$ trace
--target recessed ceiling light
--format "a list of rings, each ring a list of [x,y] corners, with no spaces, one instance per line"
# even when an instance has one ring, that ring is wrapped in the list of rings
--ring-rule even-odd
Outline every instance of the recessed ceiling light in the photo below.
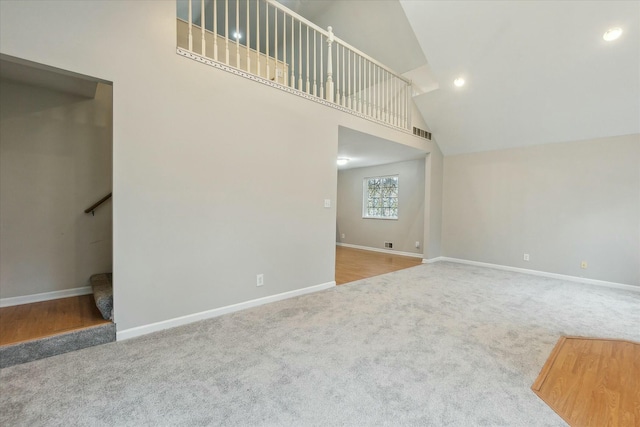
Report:
[[[465,80],[461,77],[454,79],[454,84],[456,87],[460,87],[464,86],[465,82]]]
[[[622,32],[623,32],[621,28],[617,27],[616,28],[612,28],[608,30],[604,33],[603,38],[606,41],[612,41],[617,39],[621,36]]]
[[[342,158],[342,157],[337,159],[337,165],[342,166],[342,165],[346,165],[350,160],[349,158]]]

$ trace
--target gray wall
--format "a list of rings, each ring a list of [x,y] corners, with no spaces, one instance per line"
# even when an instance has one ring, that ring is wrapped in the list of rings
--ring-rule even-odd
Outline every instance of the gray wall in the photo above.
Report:
[[[402,252],[422,253],[422,243],[425,217],[424,212],[425,163],[423,159],[377,166],[342,170],[338,172],[337,227],[337,242],[384,249],[384,241],[393,242],[393,249]],[[363,178],[368,177],[390,175],[399,175],[399,219],[393,220],[362,218],[363,188]],[[421,248],[415,248],[415,241],[420,241]],[[345,239],[341,238],[342,233],[346,234]]]
[[[95,100],[3,80],[0,84],[0,254],[0,298],[21,296],[87,286],[90,274],[112,271],[112,214],[110,201],[99,208],[95,217],[83,213],[84,209],[111,191],[112,171],[112,87],[99,84]]]
[[[113,82],[113,168],[114,304],[118,331],[334,281],[336,208],[324,209],[323,199],[336,200],[338,125],[432,151],[432,143],[176,55],[176,2],[52,1],[43,2],[1,1],[0,6],[0,52]],[[257,273],[264,273],[265,286],[255,287]]]
[[[425,213],[425,220],[424,241],[428,243],[424,248],[423,259],[429,259],[438,258],[441,254],[442,230],[442,213],[443,189],[443,155],[437,146],[425,159],[425,173],[429,178],[425,184],[425,204],[428,208]]]
[[[640,285],[640,135],[617,137],[444,157],[443,252],[445,256],[633,285]],[[530,262],[523,261],[523,253],[530,253]],[[580,262],[588,261],[588,269],[581,269]]]

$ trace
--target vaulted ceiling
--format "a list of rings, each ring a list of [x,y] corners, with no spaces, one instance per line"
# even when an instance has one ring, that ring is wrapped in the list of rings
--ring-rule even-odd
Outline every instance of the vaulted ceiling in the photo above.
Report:
[[[335,34],[352,45],[413,80],[416,105],[445,155],[640,133],[640,1],[520,0],[504,1],[468,0],[447,1],[411,0],[278,0],[284,5],[322,27],[332,26]],[[603,41],[602,34],[611,27],[622,27],[622,38],[611,42]],[[452,84],[457,76],[466,79],[466,85],[458,89]],[[178,9],[187,7],[187,0],[179,0]]]
[[[282,0],[283,4],[322,26],[332,25],[337,35],[377,59],[414,79],[423,93],[414,97],[416,104],[445,155],[629,134],[640,132],[640,1],[481,1],[373,0],[366,1],[338,0]],[[611,27],[623,27],[622,38],[606,43],[601,36]],[[465,78],[466,85],[458,89],[452,83],[459,75]]]
[[[400,0],[439,87],[414,99],[445,154],[451,154],[640,133],[640,1],[410,1]],[[602,36],[610,27],[621,27],[624,31],[620,40],[605,42]],[[457,76],[465,77],[466,85],[459,89],[452,83]]]

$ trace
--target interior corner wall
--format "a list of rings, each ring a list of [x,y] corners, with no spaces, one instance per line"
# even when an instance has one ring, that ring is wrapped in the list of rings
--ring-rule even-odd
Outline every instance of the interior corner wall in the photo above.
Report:
[[[0,299],[52,292],[87,286],[91,274],[112,271],[112,214],[110,201],[100,207],[95,216],[85,214],[83,210],[111,191],[112,171],[112,86],[98,84],[95,98],[91,99],[1,79],[0,84],[0,254]]]
[[[415,242],[423,243],[425,170],[425,163],[423,159],[394,163],[384,165],[343,170],[338,172],[337,215],[337,227],[336,234],[337,242],[350,244],[372,248],[384,249],[384,242],[393,242],[393,250],[414,253],[422,253],[422,248],[415,248]],[[398,220],[393,220],[363,218],[363,178],[386,175],[399,175],[399,195]]]
[[[426,178],[425,187],[425,205],[426,209],[425,214],[424,240],[425,243],[423,255],[423,259],[432,259],[441,256],[442,236],[442,214],[443,192],[443,172],[444,158],[439,148],[436,144],[434,148],[425,159],[425,174]]]
[[[640,285],[640,134],[451,156],[444,158],[443,256],[631,285]],[[523,261],[523,253],[529,253],[530,261]],[[581,268],[581,261],[587,261],[587,269]]]

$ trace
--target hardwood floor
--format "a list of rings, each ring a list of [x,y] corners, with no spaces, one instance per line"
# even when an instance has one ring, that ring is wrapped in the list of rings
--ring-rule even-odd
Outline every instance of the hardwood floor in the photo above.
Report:
[[[81,329],[109,322],[103,319],[94,302],[92,294],[27,304],[0,308],[0,345],[12,344],[53,335],[74,330]]]
[[[571,426],[640,426],[640,343],[618,340],[574,337],[561,337],[532,387],[534,392]]]
[[[336,273],[335,278],[338,285],[395,271],[422,264],[422,259],[363,250],[340,246],[336,246]]]

